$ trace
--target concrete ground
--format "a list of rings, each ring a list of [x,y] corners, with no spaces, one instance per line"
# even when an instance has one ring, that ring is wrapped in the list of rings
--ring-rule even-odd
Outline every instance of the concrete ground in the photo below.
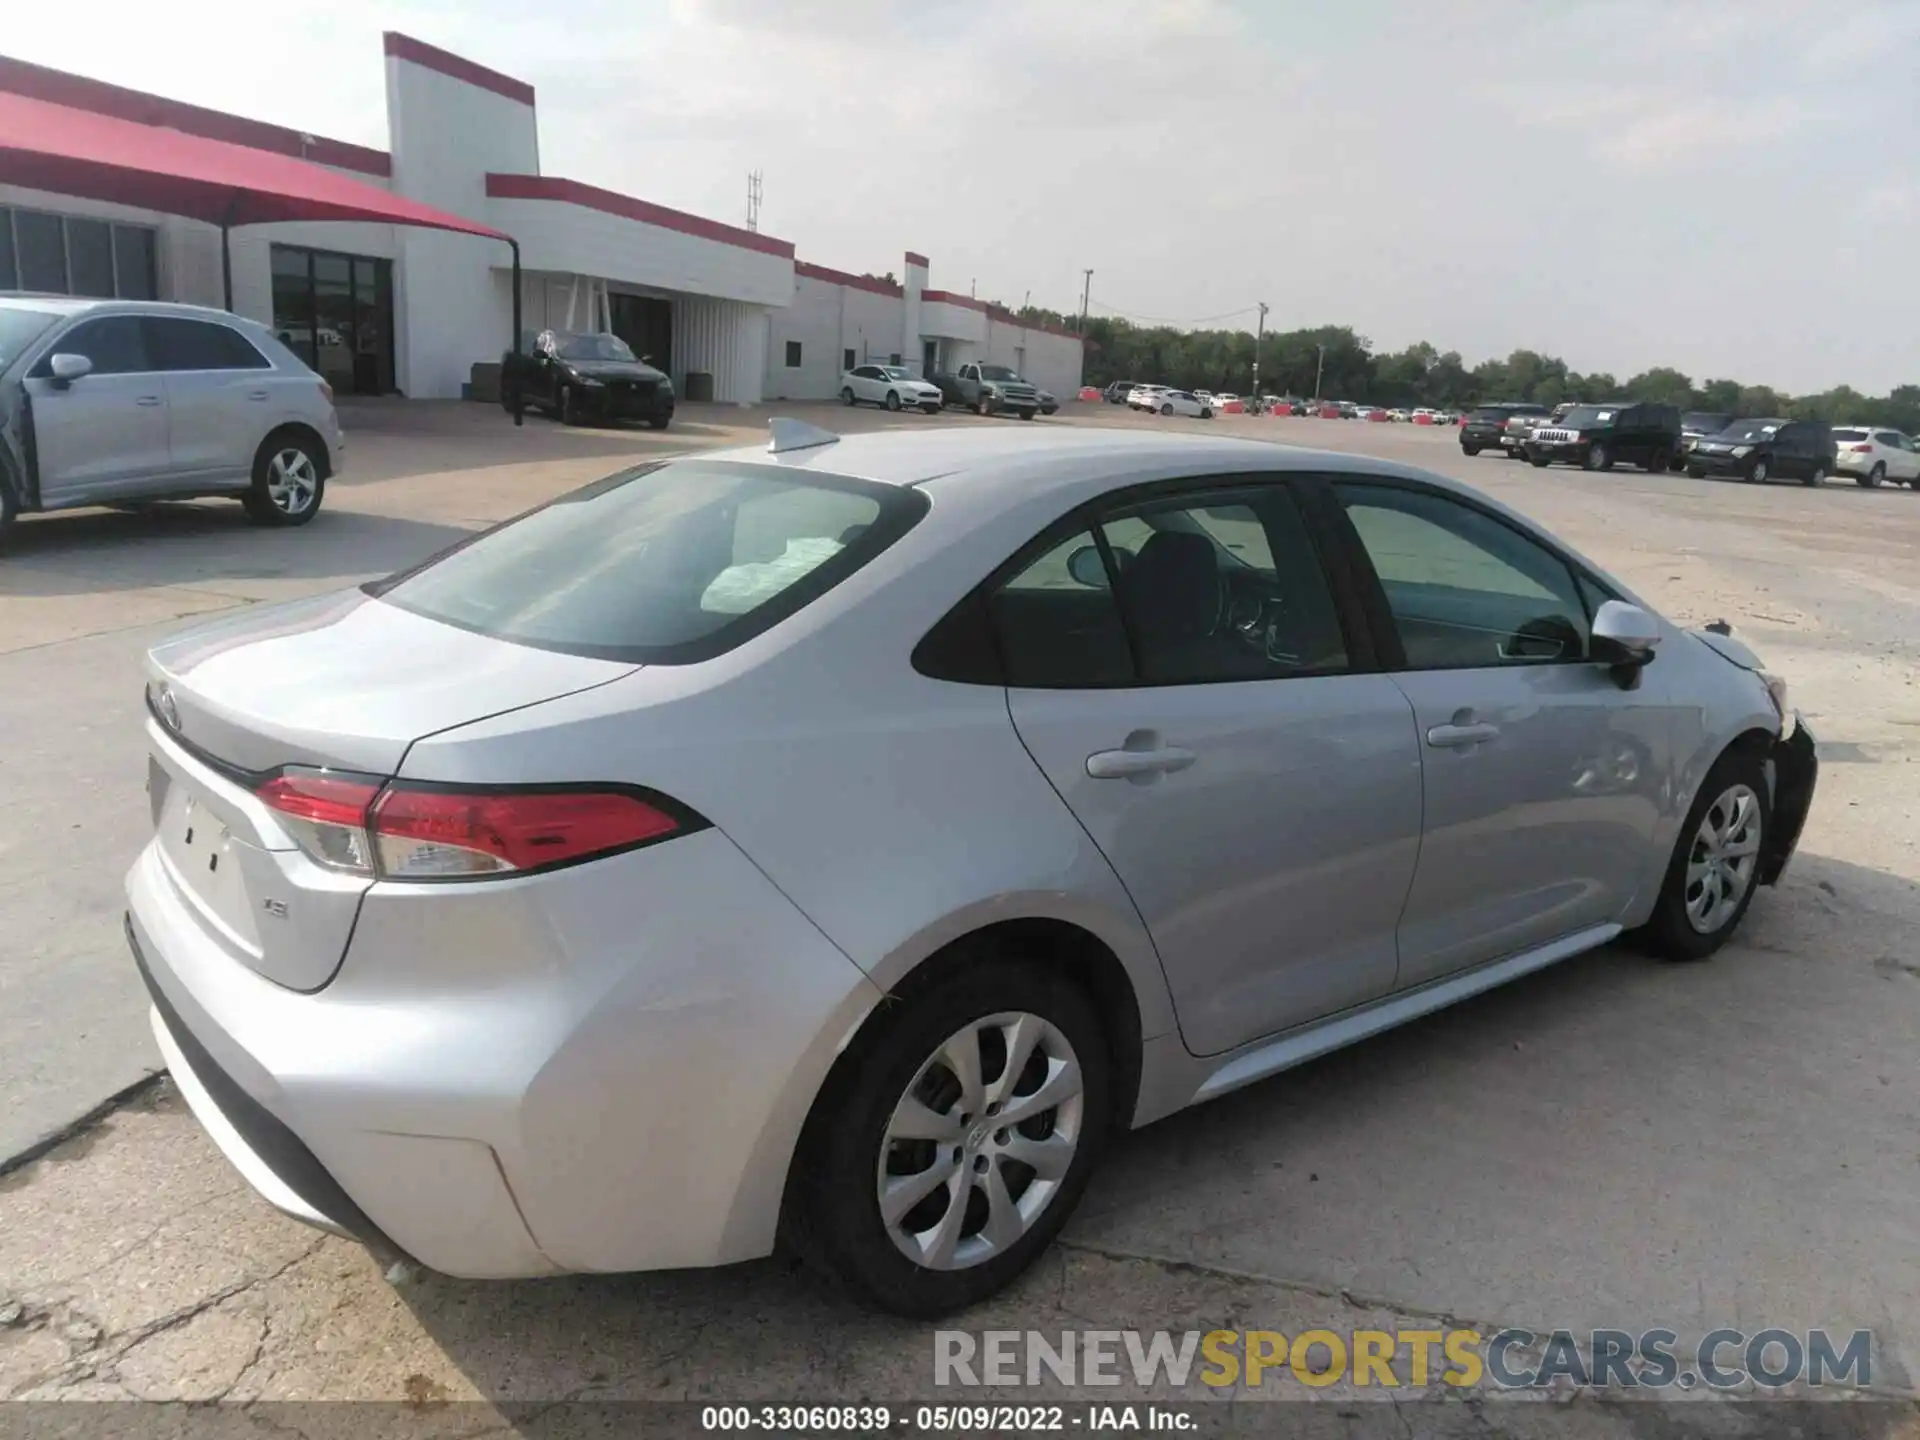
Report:
[[[1920,1383],[1920,852],[1920,495],[1902,490],[1753,488],[1626,472],[1602,476],[1461,456],[1450,431],[1238,416],[1210,428],[1409,460],[1467,478],[1545,522],[1685,623],[1724,618],[1790,680],[1824,755],[1820,793],[1794,868],[1756,903],[1741,937],[1707,965],[1671,969],[1611,947],[1137,1134],[1112,1157],[1056,1254],[966,1328],[1412,1327],[1441,1316],[1492,1327],[1667,1326],[1694,1340],[1715,1325],[1873,1330],[1875,1388],[1911,1397]],[[426,1277],[390,1287],[362,1251],[284,1222],[242,1187],[164,1084],[0,1180],[0,1395],[443,1401],[924,1395],[931,1375],[928,1329],[863,1315],[774,1262],[700,1274],[479,1285]],[[34,519],[20,524],[0,565],[0,936],[0,1160],[42,1143],[157,1065],[119,928],[119,878],[146,833],[138,655],[184,617],[345,584],[398,567],[476,527],[642,456],[757,437],[765,414],[691,409],[669,434],[511,426],[479,406],[354,406],[350,471],[305,531],[256,532],[228,505]],[[1644,1412],[1602,1406],[1567,1413],[1564,1434],[1656,1433]],[[1081,405],[1047,423],[1203,426]],[[937,423],[923,418],[781,406],[828,426]],[[1458,1405],[1400,1427],[1449,1434]]]

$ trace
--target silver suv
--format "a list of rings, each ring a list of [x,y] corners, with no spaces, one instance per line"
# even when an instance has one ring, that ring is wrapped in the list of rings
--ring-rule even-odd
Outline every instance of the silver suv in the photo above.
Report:
[[[302,525],[319,510],[326,481],[341,470],[344,442],[328,385],[261,325],[226,312],[184,305],[0,293],[0,535],[20,512],[212,495],[238,497],[256,523]]]

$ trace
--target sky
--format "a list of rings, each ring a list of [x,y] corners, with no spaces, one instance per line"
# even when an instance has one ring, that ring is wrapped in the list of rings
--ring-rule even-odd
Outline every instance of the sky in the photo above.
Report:
[[[761,229],[795,243],[801,258],[845,270],[898,273],[906,249],[930,255],[934,286],[1074,312],[1090,267],[1092,311],[1147,320],[1253,326],[1252,306],[1267,302],[1269,329],[1347,323],[1384,350],[1426,339],[1473,362],[1524,346],[1624,378],[1655,364],[1803,393],[1845,382],[1874,394],[1920,377],[1920,0],[1346,0],[1339,6],[1278,0],[567,0],[556,6],[494,0],[171,0],[99,0],[86,6],[11,6],[0,49],[19,58],[344,140],[386,147],[381,32],[396,29],[532,83],[538,92],[542,170],[734,223],[744,221],[747,171],[764,172]]]

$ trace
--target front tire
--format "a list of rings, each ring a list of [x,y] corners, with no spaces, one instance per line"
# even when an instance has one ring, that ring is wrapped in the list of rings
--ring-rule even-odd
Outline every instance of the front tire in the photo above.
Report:
[[[1174,413],[1174,407],[1169,403],[1162,406],[1159,412],[1162,416],[1172,416]]]
[[[1770,478],[1770,465],[1764,457],[1755,460],[1745,473],[1743,478],[1749,483],[1766,483]]]
[[[4,549],[9,534],[18,515],[18,504],[3,473],[0,473],[0,550]]]
[[[1771,816],[1764,765],[1755,750],[1740,747],[1723,755],[1708,774],[1682,828],[1652,915],[1636,935],[1648,950],[1662,958],[1678,962],[1698,961],[1716,952],[1736,930],[1758,887],[1758,871]]]
[[[886,395],[884,404],[886,409],[891,412],[898,412],[901,408],[901,401],[897,391],[889,390]]]
[[[1469,457],[1477,456],[1480,452],[1482,447],[1477,444],[1463,443],[1461,447],[1464,454]]]
[[[809,1118],[789,1183],[782,1228],[800,1254],[872,1303],[897,1314],[926,1319],[972,1305],[1010,1284],[1045,1250],[1076,1206],[1111,1125],[1110,1061],[1103,1026],[1085,994],[1055,971],[1012,955],[990,952],[879,1012],[834,1069]]]
[[[991,401],[987,397],[983,396],[976,401],[976,413],[983,417],[991,416],[994,412]]]
[[[1213,418],[1214,412],[1209,408],[1203,407],[1200,412],[1200,418],[1204,420],[1209,420]]]
[[[1614,459],[1604,444],[1594,443],[1589,448],[1584,458],[1585,468],[1591,471],[1602,472],[1610,470]]]
[[[290,434],[269,435],[257,452],[252,469],[252,487],[242,502],[250,519],[257,524],[279,527],[305,525],[320,509],[325,487],[325,459],[315,442]]]
[[[1547,468],[1550,463],[1550,457],[1543,454],[1528,456],[1532,466],[1536,468]]]
[[[581,408],[573,385],[562,386],[559,398],[559,417],[562,424],[569,426],[579,426],[582,422]]]

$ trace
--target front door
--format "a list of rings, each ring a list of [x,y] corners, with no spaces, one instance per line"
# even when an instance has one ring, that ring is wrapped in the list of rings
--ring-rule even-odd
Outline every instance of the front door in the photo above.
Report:
[[[1647,877],[1646,861],[1670,773],[1669,716],[1657,667],[1645,671],[1637,689],[1623,691],[1606,668],[1587,661],[1590,604],[1602,598],[1597,586],[1541,541],[1463,499],[1418,486],[1368,481],[1335,485],[1353,535],[1377,580],[1405,659],[1394,677],[1412,704],[1423,755],[1424,826],[1419,864],[1399,929],[1400,989],[1621,919]]]
[[[1420,824],[1420,760],[1409,703],[1386,674],[1364,673],[1350,649],[1312,545],[1284,486],[1236,487],[1119,506],[1048,548],[998,590],[990,604],[1009,670],[1009,708],[1023,743],[1125,884],[1159,951],[1188,1049],[1211,1055],[1387,994],[1397,970],[1393,928],[1413,874]]]
[[[149,357],[143,324],[137,316],[107,316],[83,321],[56,339],[34,365],[25,383],[32,409],[37,473],[41,505],[53,508],[115,499],[164,482],[170,468],[168,417],[163,379]],[[69,383],[54,379],[50,360],[53,354],[77,354],[89,359],[93,369]]]

